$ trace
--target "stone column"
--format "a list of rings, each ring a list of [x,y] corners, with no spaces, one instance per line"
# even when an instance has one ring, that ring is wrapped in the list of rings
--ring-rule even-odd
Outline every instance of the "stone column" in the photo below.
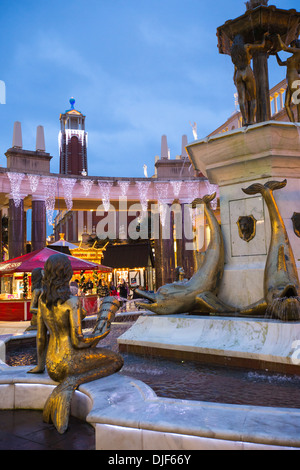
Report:
[[[24,208],[24,203],[22,199],[18,207],[16,207],[13,199],[9,199],[9,214],[8,235],[9,259],[12,259],[21,256],[25,254],[25,242],[24,237],[25,231]]]
[[[175,281],[175,275],[174,271],[175,267],[174,248],[173,225],[173,213],[169,211],[166,216],[165,227],[160,224],[160,231],[161,253],[161,264],[160,268],[162,273],[162,284],[171,283]]]
[[[190,237],[192,233],[192,225],[190,219],[186,217],[188,217],[188,211],[185,207],[187,203],[182,205],[182,247],[181,251],[182,261],[182,266],[184,270],[186,278],[189,278],[193,276],[195,269],[195,262],[194,255],[193,242]]]
[[[38,250],[44,248],[46,244],[46,215],[45,200],[38,200],[32,199],[32,224],[31,237],[32,251]]]

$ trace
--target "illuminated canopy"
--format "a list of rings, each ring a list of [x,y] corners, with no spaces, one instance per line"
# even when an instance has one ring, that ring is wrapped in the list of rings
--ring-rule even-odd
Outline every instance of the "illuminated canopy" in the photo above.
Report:
[[[46,247],[46,248],[41,249],[19,257],[6,261],[0,263],[0,274],[11,274],[19,272],[32,272],[36,268],[43,268],[45,263],[48,258],[57,253],[51,249]],[[76,258],[72,256],[60,253],[64,256],[66,256],[70,259],[73,271],[90,270],[96,269],[97,271],[106,272],[110,272],[113,270],[109,267],[105,266],[83,260]]]

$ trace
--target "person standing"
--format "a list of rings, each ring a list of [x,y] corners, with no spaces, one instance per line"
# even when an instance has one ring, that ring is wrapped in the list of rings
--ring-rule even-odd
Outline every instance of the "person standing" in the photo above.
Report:
[[[127,285],[124,279],[123,279],[121,284],[119,286],[120,297],[127,299],[128,293]]]

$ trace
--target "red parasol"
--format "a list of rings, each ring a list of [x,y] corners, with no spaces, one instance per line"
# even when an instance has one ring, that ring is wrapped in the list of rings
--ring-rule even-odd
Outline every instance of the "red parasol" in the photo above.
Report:
[[[0,274],[12,274],[18,272],[32,272],[36,268],[43,268],[46,261],[50,256],[59,253],[51,249],[46,247],[44,248],[19,257],[6,261],[0,263]],[[97,271],[106,272],[111,272],[112,268],[95,263],[89,262],[66,254],[60,253],[64,256],[66,256],[70,259],[73,271],[90,270],[96,269]]]

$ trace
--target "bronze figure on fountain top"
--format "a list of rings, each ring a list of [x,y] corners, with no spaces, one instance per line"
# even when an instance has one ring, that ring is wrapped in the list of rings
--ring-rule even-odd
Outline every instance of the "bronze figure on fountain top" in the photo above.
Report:
[[[253,111],[256,101],[256,122],[259,123],[271,120],[268,61],[269,55],[274,55],[282,49],[277,38],[278,34],[286,47],[298,39],[300,30],[300,13],[293,9],[287,10],[279,9],[272,5],[268,6],[268,1],[264,0],[250,0],[246,2],[246,12],[238,18],[226,21],[223,25],[217,28],[218,46],[220,53],[232,56],[232,50],[234,43],[239,40],[236,38],[242,37],[246,48],[252,45],[253,47],[248,66],[244,65],[243,73],[244,77],[244,89],[246,88],[249,95],[248,99],[244,96],[242,87],[239,80],[235,72],[235,80],[236,84],[239,88],[240,101],[242,105],[241,109],[245,123],[253,123]],[[246,113],[243,108],[251,102],[251,110]],[[252,74],[250,70],[250,61],[253,59]],[[266,47],[261,49],[264,39],[266,42]],[[236,58],[232,57],[232,58],[236,66]],[[237,64],[239,68],[240,61]]]
[[[293,54],[286,61],[282,61],[276,52],[276,56],[279,66],[287,66],[287,73],[286,77],[287,81],[287,88],[285,102],[285,106],[288,117],[291,122],[295,122],[296,120],[293,112],[291,108],[292,99],[297,106],[297,122],[300,122],[300,103],[299,94],[296,89],[299,89],[300,81],[300,40],[295,40],[288,48],[278,34],[278,39],[281,50]]]
[[[257,45],[255,44],[245,44],[242,35],[236,35],[233,42],[231,50],[231,58],[235,68],[234,73],[234,82],[237,88],[239,104],[243,120],[243,125],[247,126],[255,123],[257,104],[256,83],[254,74],[250,64],[255,52],[266,50],[266,37],[269,33],[265,33],[264,39],[262,43]]]

